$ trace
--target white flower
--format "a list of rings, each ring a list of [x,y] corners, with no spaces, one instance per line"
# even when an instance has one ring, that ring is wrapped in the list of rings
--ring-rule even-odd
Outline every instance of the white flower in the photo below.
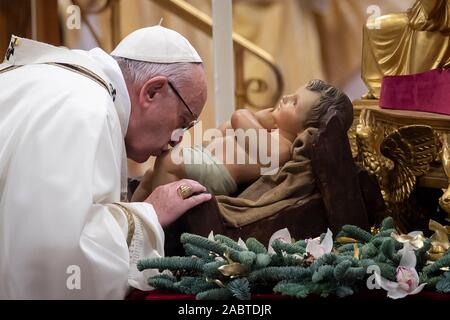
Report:
[[[333,247],[333,244],[332,233],[330,229],[327,229],[327,233],[321,243],[320,241],[320,237],[319,237],[312,239],[308,239],[306,240],[307,244],[306,248],[306,252],[310,254],[316,259],[320,258],[323,254],[328,253],[330,253]]]
[[[400,235],[395,232],[394,232],[390,235],[397,241],[404,244],[404,245],[409,244],[408,248],[411,247],[414,251],[423,247],[423,243],[426,238],[423,236],[423,232],[419,231],[414,231],[407,234],[408,235],[402,234],[400,234]]]
[[[403,245],[403,248],[398,251],[399,254],[403,257],[408,252],[416,250],[416,247],[410,243],[409,242],[405,242]],[[416,263],[417,262],[414,262],[414,268]],[[415,260],[415,255],[414,258]]]
[[[268,249],[268,253],[271,254],[275,254],[275,252],[273,248],[272,249],[272,244],[275,240],[279,240],[286,243],[291,243],[292,239],[290,234],[287,228],[285,228],[280,230],[279,230],[272,235],[269,241]]]
[[[237,244],[238,242],[238,244],[242,249],[247,250],[248,250],[248,249],[244,241],[240,238],[239,237]],[[215,233],[211,230],[208,236],[208,240],[213,241],[215,241],[214,234]]]
[[[398,252],[402,255],[400,263],[396,271],[396,278],[397,282],[390,281],[382,277],[377,273],[374,274],[377,282],[382,288],[388,292],[387,296],[393,299],[398,299],[410,295],[416,294],[420,292],[426,284],[426,283],[419,285],[419,277],[415,269],[416,263],[416,257],[414,252],[414,248],[410,243],[405,243],[404,248]]]
[[[238,244],[242,249],[247,250],[248,250],[248,249],[245,242],[240,238],[239,237],[237,244],[238,242]]]

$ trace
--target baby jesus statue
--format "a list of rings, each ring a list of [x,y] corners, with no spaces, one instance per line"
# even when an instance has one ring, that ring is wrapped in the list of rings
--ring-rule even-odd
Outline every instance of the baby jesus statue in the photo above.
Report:
[[[148,170],[132,197],[132,201],[140,201],[145,199],[151,191],[160,185],[183,179],[190,179],[195,180],[204,185],[209,192],[215,195],[233,195],[241,185],[248,185],[254,182],[264,174],[272,174],[292,159],[294,142],[300,134],[309,128],[318,128],[322,118],[331,107],[344,114],[344,126],[348,129],[352,122],[352,105],[350,100],[343,92],[321,80],[312,80],[292,94],[283,97],[277,106],[256,112],[245,109],[239,109],[232,114],[231,120],[223,124],[218,128],[222,134],[203,144],[171,149],[157,158],[153,170]],[[269,159],[275,160],[276,166],[271,163],[269,168],[266,160],[262,159],[259,152],[261,148],[265,150]]]

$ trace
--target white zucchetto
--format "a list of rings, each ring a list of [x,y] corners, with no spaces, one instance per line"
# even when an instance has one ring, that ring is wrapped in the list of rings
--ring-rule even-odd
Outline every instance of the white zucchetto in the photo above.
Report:
[[[158,25],[155,26],[139,29],[126,36],[111,53],[111,55],[140,61],[159,63],[197,62],[202,62],[201,58],[197,52],[187,39],[176,31]]]

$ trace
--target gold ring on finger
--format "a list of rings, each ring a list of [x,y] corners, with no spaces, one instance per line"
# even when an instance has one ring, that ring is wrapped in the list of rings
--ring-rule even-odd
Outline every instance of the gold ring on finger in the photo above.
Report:
[[[179,194],[182,199],[185,199],[189,197],[193,194],[193,191],[191,187],[187,185],[183,184],[177,188],[178,195]]]

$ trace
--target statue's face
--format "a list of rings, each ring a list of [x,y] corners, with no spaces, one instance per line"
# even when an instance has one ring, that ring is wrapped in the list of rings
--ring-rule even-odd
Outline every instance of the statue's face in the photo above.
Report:
[[[283,97],[273,111],[273,115],[278,127],[279,128],[294,134],[301,132],[305,129],[304,125],[308,118],[311,110],[320,97],[319,93],[306,89],[306,85],[299,88],[294,94],[285,96]]]

